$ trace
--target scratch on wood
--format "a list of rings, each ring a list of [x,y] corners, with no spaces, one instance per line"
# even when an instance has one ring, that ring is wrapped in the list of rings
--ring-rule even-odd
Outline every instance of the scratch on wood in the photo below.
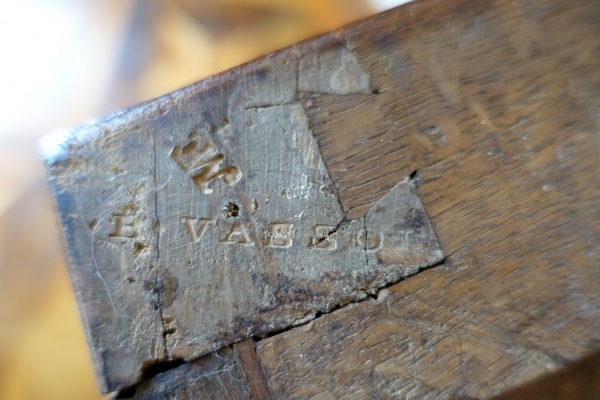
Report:
[[[217,89],[201,89],[196,94],[157,99],[155,107],[144,106],[145,113],[133,109],[86,129],[105,133],[83,135],[89,140],[69,138],[62,155],[53,154],[49,165],[71,258],[71,274],[81,287],[84,317],[94,357],[104,360],[96,372],[106,383],[102,390],[111,390],[136,383],[146,366],[169,360],[191,360],[243,339],[303,324],[320,315],[375,294],[379,289],[442,261],[443,253],[411,181],[406,174],[396,174],[396,181],[364,216],[347,217],[313,133],[304,91],[331,96],[373,98],[369,75],[345,42],[330,38],[318,51],[288,54],[284,52],[248,67],[244,74],[232,75]],[[114,245],[89,249],[89,242],[108,241]],[[72,218],[73,198],[82,206]],[[101,278],[100,287],[91,281],[91,272]],[[107,314],[105,304],[109,304],[115,313]],[[135,316],[135,327],[128,323]]]

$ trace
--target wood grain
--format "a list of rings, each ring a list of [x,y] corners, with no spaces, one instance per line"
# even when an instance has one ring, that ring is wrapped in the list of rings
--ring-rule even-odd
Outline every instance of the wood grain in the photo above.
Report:
[[[188,361],[250,336],[286,330],[257,342],[258,361],[246,343],[236,345],[240,364],[249,388],[253,386],[252,370],[261,365],[273,398],[490,398],[592,354],[600,345],[598,242],[600,236],[599,183],[600,151],[600,8],[597,2],[544,0],[449,1],[427,0],[410,4],[268,56],[74,132],[47,155],[51,179],[68,244],[71,267],[98,372],[105,389],[119,389],[137,382],[151,365],[167,360]],[[323,312],[331,312],[300,328],[288,329],[318,317]],[[444,259],[443,265],[420,272]]]
[[[256,400],[262,399],[269,400],[273,398],[269,388],[268,383],[265,378],[256,353],[255,344],[254,339],[246,339],[233,345],[237,364],[245,381],[250,400]]]
[[[516,400],[539,399],[558,399],[581,400],[593,398],[598,398],[600,393],[600,354],[596,353],[583,359],[568,365],[559,371],[544,376],[534,381],[506,392],[497,397],[497,400]]]
[[[600,194],[598,133],[600,129],[598,114],[600,55],[600,9],[597,2],[510,1],[466,2],[417,2],[340,32],[372,78],[371,85],[379,94],[363,97],[311,96],[308,114],[344,207],[350,213],[360,213],[390,185],[389,171],[417,171],[418,190],[447,256],[445,265],[400,282],[375,300],[334,312],[307,325],[258,342],[258,354],[276,398],[489,398],[592,353],[599,348],[598,241],[600,216],[596,200]]]
[[[346,215],[311,129],[302,101],[309,93],[343,96],[372,95],[371,79],[347,44],[334,34],[328,34],[81,128],[57,140],[55,148],[47,151],[47,163],[67,244],[69,263],[102,391],[118,390],[140,381],[147,369],[158,363],[191,360],[251,336],[260,336],[301,324],[338,307],[367,298],[378,290],[438,263],[445,257],[410,177],[401,173],[388,177],[395,181],[362,215]]]
[[[221,399],[242,400],[250,398],[236,362],[236,357],[231,347],[226,347],[218,351],[173,369],[159,373],[152,377],[146,379],[141,383],[118,393],[115,399],[155,400],[164,399],[183,399],[216,400]]]

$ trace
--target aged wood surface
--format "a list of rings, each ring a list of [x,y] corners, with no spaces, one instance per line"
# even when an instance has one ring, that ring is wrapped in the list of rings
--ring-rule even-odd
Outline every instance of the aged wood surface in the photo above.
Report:
[[[216,352],[212,353],[173,369],[163,372],[117,394],[116,399],[154,400],[169,399],[184,399],[215,400],[226,399],[239,400],[250,399],[249,394],[243,381],[236,361],[236,357],[231,347],[226,347]]]
[[[175,360],[188,361],[253,335],[262,335],[304,323],[327,311],[364,299],[386,286],[442,261],[444,256],[410,177],[400,171],[389,178],[396,181],[360,214],[347,215],[327,170],[305,111],[311,95],[374,96],[369,77],[343,39],[331,34],[278,53],[72,132],[47,153],[48,165],[67,244],[71,272],[102,390],[117,390],[139,381],[146,369],[157,363]]]
[[[392,287],[375,300],[357,304],[258,343],[259,358],[276,398],[488,398],[592,353],[600,346],[598,243],[600,229],[599,196],[600,2],[516,1],[470,2],[419,2],[341,31],[379,94],[358,96],[310,95],[306,110],[344,208],[351,214],[368,206],[395,181],[386,175],[389,171],[418,169],[415,183],[448,259],[443,266],[424,272]]]
[[[47,153],[48,165],[67,244],[71,271],[98,376],[104,390],[122,389],[138,381],[153,364],[171,360],[189,361],[250,336],[285,330],[255,343],[248,339],[234,346],[243,391],[257,398],[489,398],[594,353],[600,345],[598,242],[600,235],[600,180],[600,3],[594,1],[426,0],[410,4],[274,54],[75,131]],[[415,274],[444,260],[443,265]]]
[[[256,354],[255,343],[253,339],[246,339],[233,345],[237,363],[240,371],[244,379],[250,399],[260,399],[269,400],[273,398],[269,388],[268,383],[264,375]]]
[[[555,399],[584,400],[598,398],[600,397],[600,353],[596,353],[584,359],[569,365],[557,372],[542,376],[538,379],[504,393],[496,398],[498,400],[518,400],[541,399]]]
[[[67,149],[51,162],[51,172],[71,256],[71,270],[80,300],[98,370],[107,391],[135,383],[145,368],[159,361],[175,359],[190,360],[251,335],[258,335],[300,324],[340,305],[367,298],[381,287],[415,273],[444,259],[442,252],[411,180],[405,177],[363,216],[350,220],[345,218],[299,104],[230,109],[224,126],[218,129],[198,122],[211,117],[196,108],[213,104],[207,99],[193,97],[190,102],[180,101],[161,116],[133,111],[73,134],[66,142]],[[236,160],[236,164],[220,165],[226,157],[215,150],[217,143],[229,152],[227,159]],[[243,101],[233,94],[231,102]]]

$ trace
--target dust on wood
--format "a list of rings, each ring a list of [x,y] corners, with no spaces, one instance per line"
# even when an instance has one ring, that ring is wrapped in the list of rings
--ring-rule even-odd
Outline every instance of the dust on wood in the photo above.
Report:
[[[568,4],[554,0],[477,2],[420,0],[217,76],[74,133],[49,160],[52,181],[69,249],[71,270],[98,373],[106,388],[121,388],[136,382],[153,363],[171,359],[185,361],[250,336],[286,329],[256,343],[259,358],[237,343],[240,364],[261,368],[274,398],[341,397],[490,398],[595,352],[600,342],[598,251],[600,219],[596,200],[599,196],[600,10],[596,1],[577,0]],[[377,293],[379,289],[443,260],[440,242],[444,245],[445,263]],[[290,329],[340,305],[348,306],[298,328]],[[244,375],[244,387],[256,382]]]
[[[57,152],[48,156],[51,179],[67,241],[71,269],[98,374],[104,390],[118,389],[137,382],[151,365],[170,360],[188,361],[253,335],[258,336],[302,324],[337,307],[368,298],[378,290],[442,261],[444,256],[410,178],[401,171],[390,178],[396,182],[363,215],[346,215],[309,124],[303,103],[305,93],[328,93],[341,96],[371,95],[370,77],[345,41],[331,34],[303,47],[287,49],[273,56],[80,129],[66,138]]]
[[[393,172],[417,169],[417,190],[448,257],[443,266],[422,273],[393,286],[375,300],[358,304],[257,343],[259,358],[275,398],[491,398],[597,352],[600,341],[599,254],[596,249],[600,235],[599,121],[597,113],[600,96],[600,3],[587,1],[565,2],[542,0],[535,1],[449,2],[417,2],[341,31],[379,94],[358,96],[310,95],[303,102],[345,211],[361,214],[382,196],[378,193],[394,185]],[[591,394],[595,385],[587,383]]]
[[[244,400],[252,399],[243,382],[234,352],[231,347],[226,347],[216,352],[209,354],[198,359],[175,368],[157,374],[144,380],[140,383],[117,393],[115,399],[151,400],[172,399],[196,399],[200,400],[219,399]]]

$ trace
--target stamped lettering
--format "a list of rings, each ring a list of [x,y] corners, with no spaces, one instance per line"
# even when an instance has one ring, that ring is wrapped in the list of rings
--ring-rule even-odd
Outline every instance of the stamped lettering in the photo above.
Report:
[[[238,182],[241,178],[242,174],[238,167],[234,165],[228,165],[222,168],[219,166],[224,160],[224,155],[217,152],[214,146],[210,142],[200,143],[195,141],[191,141],[183,146],[177,146],[171,151],[171,156],[184,171],[188,173],[195,184],[204,194],[211,194],[214,190],[208,186],[212,181],[220,178],[228,185],[232,185]]]
[[[135,238],[136,234],[133,229],[133,225],[131,221],[131,217],[125,214],[113,214],[111,219],[113,222],[115,227],[113,232],[109,234],[109,237],[120,238],[126,238],[130,239]]]
[[[270,223],[268,226],[268,234],[267,247],[281,247],[286,248],[292,245],[291,231],[292,227],[292,223],[283,223],[280,222],[276,223]]]
[[[356,242],[358,246],[363,247],[368,251],[375,251],[379,249],[382,244],[382,237],[381,233],[373,230],[361,229],[356,233]]]
[[[311,132],[310,99],[346,95],[351,104],[362,95],[373,97],[369,79],[351,50],[341,42],[328,56],[295,61],[275,55],[264,67],[251,68],[241,81],[229,74],[224,85],[202,84],[180,96],[160,98],[158,108],[147,107],[151,119],[138,120],[145,112],[115,116],[88,135],[78,135],[74,146],[65,144],[65,162],[55,163],[53,181],[60,198],[58,203],[75,262],[74,281],[85,283],[79,290],[94,343],[94,356],[111,389],[135,383],[145,366],[167,360],[191,360],[253,335],[262,335],[303,323],[342,304],[364,299],[367,295],[441,261],[444,256],[410,178],[398,173],[396,184],[369,209],[351,213],[345,209],[319,144]],[[74,164],[70,160],[88,153],[90,161]]]
[[[337,241],[333,236],[335,233],[335,226],[329,225],[319,225],[321,224],[313,226],[313,235],[309,240],[308,247],[323,250],[334,250],[337,246]]]
[[[206,229],[209,224],[214,224],[215,220],[213,219],[201,218],[185,217],[180,218],[185,224],[187,230],[188,236],[190,242],[195,242],[200,240]]]
[[[225,236],[220,242],[224,243],[228,243],[237,244],[235,243],[246,245],[252,245],[254,244],[250,238],[246,229],[243,224],[239,221],[235,221],[231,228]]]
[[[412,230],[401,230],[395,233],[390,233],[385,238],[380,231],[373,229],[366,229],[360,225],[353,229],[348,228],[349,236],[354,239],[345,242],[344,246],[351,246],[371,252],[375,252],[383,248],[400,247],[404,252],[415,253],[422,251],[425,246],[424,240],[427,236],[423,237],[422,233]],[[310,249],[333,250],[338,247],[338,241],[336,237],[335,226],[329,225],[315,224],[308,232],[310,236],[307,244]],[[265,245],[272,248],[290,248],[294,243],[293,239],[292,222],[276,222],[268,224]],[[189,243],[200,241],[209,226],[217,225],[216,218],[181,217],[181,221],[185,224]],[[243,223],[237,220],[226,230],[226,234],[218,243],[244,245],[250,245],[254,244],[248,231]]]

